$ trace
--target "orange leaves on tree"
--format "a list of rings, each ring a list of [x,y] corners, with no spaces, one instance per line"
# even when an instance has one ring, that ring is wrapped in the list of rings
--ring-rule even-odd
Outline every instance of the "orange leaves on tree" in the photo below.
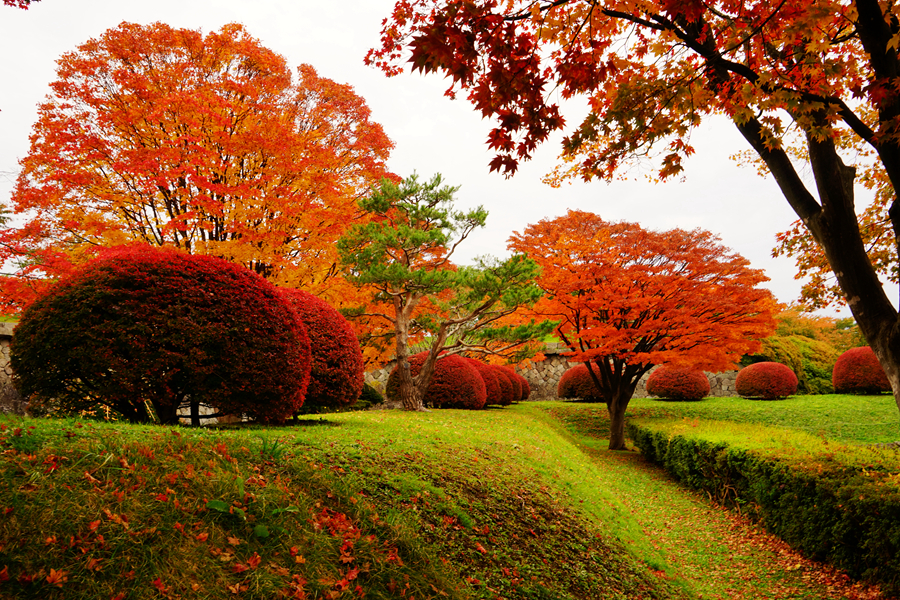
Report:
[[[302,65],[293,75],[282,57],[263,46],[240,26],[232,24],[208,35],[159,23],[145,26],[125,23],[59,59],[51,99],[41,106],[13,199],[15,212],[28,215],[25,225],[0,232],[4,258],[20,262],[18,277],[3,279],[9,309],[22,309],[46,281],[91,258],[98,248],[137,242],[178,247],[190,252],[217,255],[245,265],[272,280],[306,287],[314,292],[338,285],[334,243],[350,223],[363,218],[355,202],[387,173],[385,163],[392,145],[380,126],[370,120],[370,110],[352,88],[319,76],[311,65]]]
[[[890,373],[900,368],[900,317],[878,276],[897,282],[900,215],[895,203],[900,182],[900,87],[896,66],[900,60],[900,20],[890,4],[874,2],[811,2],[807,0],[639,0],[400,0],[382,26],[381,46],[371,50],[366,61],[393,75],[408,55],[412,70],[439,71],[453,80],[451,95],[464,90],[476,110],[496,123],[486,142],[497,154],[490,162],[491,169],[512,173],[550,133],[566,125],[559,116],[558,99],[581,95],[590,107],[586,117],[570,129],[562,144],[562,162],[547,180],[554,186],[569,178],[608,179],[653,159],[660,180],[683,173],[682,161],[694,151],[688,142],[693,129],[713,114],[732,120],[802,222],[781,237],[777,251],[797,257],[801,277],[810,277],[802,300],[808,309],[846,298],[860,327]],[[859,180],[881,195],[874,203],[895,208],[864,210],[854,191]],[[900,378],[892,383],[900,407]]]
[[[760,270],[751,269],[746,259],[721,246],[715,236],[703,230],[648,231],[633,223],[610,223],[591,213],[570,210],[565,216],[531,225],[510,238],[509,248],[532,257],[542,268],[537,283],[546,293],[533,308],[534,315],[561,320],[557,333],[572,352],[572,359],[592,365],[597,375],[595,384],[609,407],[612,420],[611,448],[624,440],[616,437],[624,421],[624,410],[640,377],[654,365],[667,363],[714,371],[730,368],[742,355],[759,347],[758,340],[774,331],[773,310],[777,307],[769,291],[757,286],[768,280]]]

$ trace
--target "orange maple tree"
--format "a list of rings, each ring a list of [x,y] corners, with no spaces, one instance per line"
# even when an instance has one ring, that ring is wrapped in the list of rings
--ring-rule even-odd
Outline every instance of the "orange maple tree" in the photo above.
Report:
[[[15,211],[25,224],[0,231],[0,258],[18,266],[15,276],[4,278],[1,288],[8,309],[21,309],[50,281],[97,254],[97,248],[140,242],[218,256],[244,265],[277,284],[301,287],[326,298],[343,288],[334,243],[352,222],[365,218],[356,201],[387,174],[385,163],[392,144],[354,89],[320,76],[309,64],[298,67],[295,78],[283,57],[266,48],[235,23],[208,34],[158,23],[146,26],[124,23],[61,57],[50,97],[41,106],[12,199]]]
[[[734,366],[743,354],[759,349],[759,339],[772,333],[775,327],[773,314],[776,304],[769,291],[758,286],[767,279],[762,271],[750,268],[746,259],[722,246],[714,235],[704,230],[651,231],[627,222],[609,223],[593,213],[569,210],[566,215],[529,226],[521,233],[512,234],[508,247],[535,260],[542,269],[536,283],[546,292],[532,310],[542,318],[561,321],[556,332],[572,352],[571,359],[585,363],[608,409],[611,421],[610,449],[624,448],[624,415],[639,379],[655,365],[668,364],[717,372]]]
[[[854,188],[858,168],[872,163],[887,183],[886,237],[895,248],[900,237],[900,207],[896,196],[900,165],[900,5],[870,0],[445,0],[400,0],[382,27],[382,44],[368,54],[368,61],[393,75],[407,57],[415,70],[440,71],[452,78],[451,95],[462,89],[481,114],[497,120],[487,142],[497,153],[490,168],[510,173],[552,132],[565,126],[557,102],[575,96],[586,97],[589,109],[585,120],[571,129],[563,143],[562,163],[551,179],[555,182],[568,177],[610,178],[640,160],[656,159],[661,179],[681,173],[683,159],[693,153],[689,133],[705,118],[716,113],[731,120],[779,186],[785,198],[817,244],[857,322],[886,371],[900,409],[900,316],[883,288],[869,255],[855,208]],[[896,270],[897,258],[892,254],[888,271]],[[800,174],[808,172],[814,184]]]

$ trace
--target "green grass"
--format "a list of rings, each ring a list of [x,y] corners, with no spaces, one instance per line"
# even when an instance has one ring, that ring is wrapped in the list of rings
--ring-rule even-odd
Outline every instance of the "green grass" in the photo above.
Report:
[[[567,491],[584,485],[590,465],[570,443],[550,429],[540,428],[526,412],[509,410],[472,413],[449,411],[415,415],[385,411],[336,415],[308,421],[299,427],[200,431],[59,420],[0,419],[0,581],[0,597],[31,598],[216,598],[272,598],[301,590],[308,598],[321,597],[416,598],[687,598],[678,585],[660,578],[655,567],[629,553],[616,538],[617,530],[574,506]],[[623,508],[596,486],[585,499],[603,504],[596,509],[614,522]]]
[[[746,540],[763,535],[680,487],[633,452],[608,452],[603,437],[608,428],[603,406],[566,403],[529,403],[504,409],[418,413],[378,411],[317,416],[292,427],[194,430],[66,420],[0,418],[0,598],[233,598],[305,597],[310,598],[504,598],[509,599],[856,598],[812,575],[819,572],[769,539],[755,547]],[[702,408],[740,414],[729,405],[635,401],[636,413],[646,418]]]
[[[646,399],[633,399],[629,405],[628,418],[655,418],[659,417],[690,418],[760,424],[799,430],[814,436],[860,444],[888,443],[900,440],[900,414],[891,394],[868,396],[844,395],[829,395],[795,396],[776,401],[753,400],[736,397],[715,397],[696,402],[677,402]]]

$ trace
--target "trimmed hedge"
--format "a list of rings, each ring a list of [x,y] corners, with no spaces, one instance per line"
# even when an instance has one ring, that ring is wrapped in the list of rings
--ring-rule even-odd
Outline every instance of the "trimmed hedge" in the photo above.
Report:
[[[663,398],[675,400],[700,400],[709,395],[711,390],[708,378],[704,372],[700,370],[667,366],[663,365],[655,369],[649,376],[646,383],[646,389],[649,394]]]
[[[604,401],[588,372],[586,365],[580,364],[569,369],[563,373],[558,384],[558,397],[568,399],[579,399],[586,402],[602,402]],[[595,373],[599,374],[595,369]]]
[[[495,370],[489,365],[480,360],[474,358],[466,357],[466,359],[478,372],[484,382],[486,393],[486,400],[485,404],[498,404],[503,392]]]
[[[891,387],[882,367],[872,349],[867,346],[849,349],[838,358],[833,370],[832,381],[836,393],[865,394],[874,394],[891,391]]]
[[[245,267],[218,258],[144,246],[128,246],[106,252],[54,286],[25,311],[12,339],[11,358],[17,387],[24,397],[51,402],[65,412],[90,411],[106,406],[133,422],[151,420],[146,402],[162,423],[177,423],[176,409],[190,401],[212,405],[225,414],[247,414],[258,421],[285,421],[302,405],[310,373],[310,348],[304,324],[274,286]]]
[[[332,408],[352,405],[358,398],[363,386],[364,364],[359,343],[352,327],[340,313],[323,300],[303,290],[288,288],[279,288],[280,292],[290,303],[305,325],[309,338],[312,358],[310,380],[303,408],[314,409],[319,407]]]
[[[433,375],[423,400],[425,404],[437,408],[480,409],[484,407],[487,399],[485,383],[477,370],[463,357],[456,355],[441,356],[436,362]],[[388,398],[394,399],[398,398],[399,378],[396,366],[390,374],[386,385],[385,394]],[[428,354],[424,352],[410,357],[409,361],[412,375],[416,377]]]
[[[522,399],[524,401],[530,397],[531,393],[531,389],[530,384],[527,379],[523,375],[517,374],[521,378],[522,388],[523,388]]]
[[[511,367],[504,365],[497,365],[496,368],[507,376],[512,386],[512,402],[518,402],[522,400],[523,396],[523,390],[522,379]]]
[[[505,370],[496,365],[489,365],[493,371],[497,378],[497,381],[501,389],[501,393],[499,397],[496,398],[496,402],[489,402],[492,404],[507,406],[512,404],[515,400],[513,384],[509,375]]]
[[[628,434],[645,457],[662,466],[678,480],[727,504],[740,507],[746,513],[761,522],[766,529],[813,559],[829,562],[856,578],[880,583],[885,591],[895,594],[900,591],[900,488],[892,482],[890,473],[849,465],[830,459],[815,463],[768,458],[746,449],[654,429],[631,420],[627,425]]]
[[[792,370],[788,367],[779,363],[769,362],[762,362],[752,364],[740,370],[735,381],[735,387],[738,395],[747,398],[757,398],[770,400],[784,398],[796,393],[798,385],[798,379]]]

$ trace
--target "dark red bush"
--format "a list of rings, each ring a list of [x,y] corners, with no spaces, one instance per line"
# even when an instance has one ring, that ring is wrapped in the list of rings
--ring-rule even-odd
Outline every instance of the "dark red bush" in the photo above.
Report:
[[[437,408],[481,409],[486,405],[486,389],[484,381],[477,370],[464,358],[456,355],[438,357],[431,381],[427,389],[423,400],[425,404]],[[389,376],[386,388],[386,397],[393,399],[398,399],[399,382],[398,371],[396,366]],[[416,377],[428,353],[419,353],[409,358],[412,375]]]
[[[491,401],[490,398],[488,403],[503,406],[507,406],[512,404],[515,398],[515,394],[513,384],[509,375],[505,370],[496,365],[489,365],[497,378],[498,383],[501,389],[501,395]]]
[[[12,360],[17,385],[23,396],[43,400],[53,399],[63,411],[95,410],[104,405],[134,422],[151,419],[145,403],[149,402],[161,422],[176,423],[178,406],[203,403],[233,414],[245,413],[260,421],[284,421],[302,405],[310,373],[310,346],[302,321],[273,285],[242,266],[209,256],[197,256],[145,246],[132,246],[108,251],[51,289],[24,312],[12,342]]]
[[[305,325],[310,341],[312,363],[309,385],[303,407],[338,407],[352,405],[359,396],[363,386],[364,366],[360,345],[352,327],[339,312],[323,300],[303,290],[286,288],[280,288],[281,293],[287,298]]]
[[[652,371],[647,380],[646,389],[649,394],[663,398],[675,400],[699,400],[709,395],[711,390],[708,378],[702,370],[673,367],[663,365]]]
[[[530,383],[524,376],[520,375],[518,376],[521,378],[522,390],[522,401],[527,400],[530,396],[531,392]]]
[[[477,359],[471,358],[465,358],[480,374],[485,384],[486,392],[486,404],[499,404],[498,400],[501,396],[502,390],[494,369],[489,365]]]
[[[735,381],[736,390],[739,395],[746,398],[777,399],[787,397],[797,392],[798,380],[794,372],[788,367],[782,364],[773,362],[758,362],[750,365],[740,370]]]
[[[599,390],[596,387],[588,372],[587,367],[583,364],[579,364],[569,369],[563,373],[558,384],[558,397],[569,399],[579,399],[588,402],[604,402]],[[595,366],[595,373],[598,373]]]
[[[866,346],[851,349],[843,353],[837,360],[833,368],[832,379],[833,386],[836,393],[866,394],[874,394],[891,391],[891,386],[876,356],[870,347]]]
[[[522,400],[523,396],[523,391],[521,379],[515,371],[511,367],[504,365],[497,365],[496,368],[503,372],[508,378],[512,386],[512,402],[518,402]]]

